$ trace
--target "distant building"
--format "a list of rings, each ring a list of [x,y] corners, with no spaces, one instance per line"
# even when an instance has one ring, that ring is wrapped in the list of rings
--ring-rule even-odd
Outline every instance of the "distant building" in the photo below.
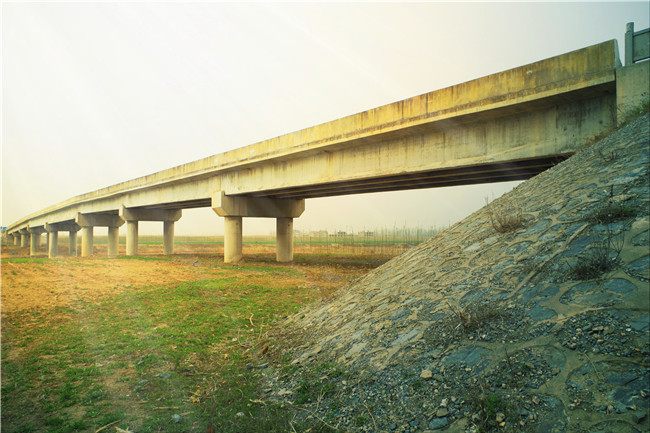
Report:
[[[361,231],[359,232],[358,233],[358,237],[372,237],[374,236],[374,232],[372,231]]]
[[[327,237],[328,235],[328,231],[326,230],[314,230],[316,231],[311,231],[310,234],[311,237]]]

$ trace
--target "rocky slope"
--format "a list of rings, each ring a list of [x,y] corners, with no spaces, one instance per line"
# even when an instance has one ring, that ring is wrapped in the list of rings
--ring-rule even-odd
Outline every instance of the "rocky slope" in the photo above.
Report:
[[[283,370],[266,371],[269,399],[300,408],[299,417],[310,417],[325,427],[342,431],[424,432],[429,431],[468,432],[649,432],[650,380],[649,199],[650,117],[646,114],[613,134],[527,182],[419,246],[399,256],[349,286],[330,302],[313,306],[290,319],[287,327],[301,334],[304,345],[291,353],[292,359]]]

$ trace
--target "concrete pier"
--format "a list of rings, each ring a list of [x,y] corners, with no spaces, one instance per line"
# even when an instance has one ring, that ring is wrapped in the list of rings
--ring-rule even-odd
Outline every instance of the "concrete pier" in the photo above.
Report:
[[[163,221],[163,249],[165,255],[170,255],[174,253],[174,221]]]
[[[108,257],[116,257],[118,253],[119,235],[119,227],[114,227],[108,226]]]
[[[127,220],[126,247],[126,256],[136,256],[138,251],[138,220]]]
[[[48,256],[49,258],[53,258],[58,256],[58,231],[51,231],[53,232],[49,232],[50,239],[48,251]]]
[[[293,218],[286,218],[277,218],[276,223],[276,262],[289,262],[293,261]]]
[[[38,250],[40,246],[41,240],[41,234],[45,232],[44,227],[29,227],[30,239],[30,256],[34,256],[38,254]]]
[[[70,255],[76,255],[76,233],[80,228],[72,219],[67,221],[52,223],[45,223],[44,229],[47,233],[47,246],[48,256],[52,258],[59,255],[58,240],[58,232],[63,231],[68,231],[70,234],[69,240],[70,246]]]
[[[224,263],[235,263],[242,259],[243,256],[242,251],[242,238],[243,234],[242,221],[242,217],[238,216],[226,216],[224,224]]]
[[[305,201],[300,199],[280,199],[256,198],[237,196],[230,196],[220,192],[212,197],[212,207],[216,214],[225,218],[224,229],[224,260],[227,264],[239,261],[242,257],[242,217],[256,217],[277,218],[276,261],[284,262],[293,260],[293,218],[299,217],[305,210]]]
[[[41,233],[37,232],[31,232],[30,235],[30,256],[35,256],[38,252],[38,246],[40,245],[40,241]]]
[[[128,208],[123,206],[120,210],[120,217],[127,222],[127,227],[126,252],[127,256],[133,256],[137,255],[138,245],[138,221],[163,221],[163,244],[164,254],[173,254],[174,246],[174,222],[178,221],[182,216],[182,209],[176,209],[137,208]]]
[[[70,230],[69,233],[69,254],[72,258],[77,256],[77,230]]]
[[[86,214],[78,213],[75,219],[76,224],[82,228],[82,257],[88,257],[93,254],[93,229],[95,226],[108,227],[109,235],[109,244],[108,253],[110,257],[112,253],[117,254],[117,238],[118,228],[124,224],[124,220],[116,213],[88,213]]]
[[[89,257],[93,254],[94,232],[94,226],[86,226],[81,228],[81,257]]]
[[[20,234],[14,234],[13,237],[13,245],[15,246],[19,246],[20,242]]]
[[[23,247],[27,247],[29,244],[29,233],[27,229],[21,229],[19,233],[20,233],[21,238],[21,242],[20,246]]]

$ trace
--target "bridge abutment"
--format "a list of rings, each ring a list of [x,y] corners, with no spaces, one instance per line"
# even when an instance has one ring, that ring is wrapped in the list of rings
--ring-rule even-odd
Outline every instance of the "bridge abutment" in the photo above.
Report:
[[[646,61],[633,64],[617,69],[616,73],[617,123],[619,126],[629,119],[629,116],[634,114],[639,107],[650,99],[650,62]]]
[[[293,258],[293,218],[299,217],[304,211],[305,207],[304,199],[275,199],[238,196],[230,196],[221,191],[212,197],[212,207],[217,215],[224,217],[224,263],[234,263],[242,259],[243,217],[259,217],[276,218],[276,261],[281,262],[291,262]]]

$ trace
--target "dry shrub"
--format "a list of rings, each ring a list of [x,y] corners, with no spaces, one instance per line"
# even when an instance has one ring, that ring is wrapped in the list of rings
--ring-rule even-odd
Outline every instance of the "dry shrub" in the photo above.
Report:
[[[522,210],[514,206],[506,200],[502,199],[498,202],[493,202],[489,205],[486,197],[486,205],[488,214],[492,225],[496,232],[501,233],[506,233],[514,231],[522,227],[523,225],[523,217]]]

